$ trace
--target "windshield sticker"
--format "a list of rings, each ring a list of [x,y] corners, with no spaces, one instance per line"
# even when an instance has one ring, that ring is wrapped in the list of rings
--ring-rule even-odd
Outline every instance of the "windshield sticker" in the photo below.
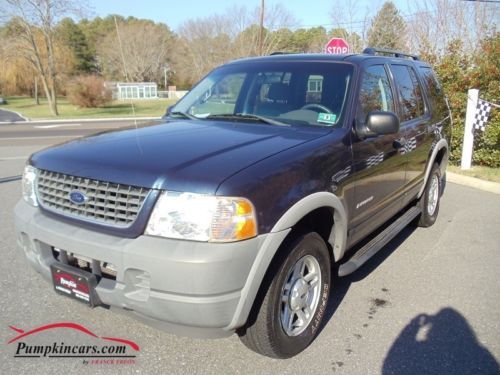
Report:
[[[337,115],[336,114],[328,113],[318,113],[317,123],[318,121],[318,123],[335,124],[336,122]]]

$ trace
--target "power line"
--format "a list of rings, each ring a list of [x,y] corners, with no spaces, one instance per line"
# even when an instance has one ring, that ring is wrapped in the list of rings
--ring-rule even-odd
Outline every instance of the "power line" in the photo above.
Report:
[[[483,3],[489,3],[500,4],[500,0],[461,0],[464,1],[472,2]]]
[[[324,24],[309,24],[305,25],[301,24],[293,24],[273,25],[267,29],[273,30],[277,30],[282,28],[297,29],[303,28],[324,27],[333,27],[350,26],[349,29],[363,28],[367,24],[369,24],[371,20],[374,16],[369,16],[362,20],[349,21],[343,22],[339,22]],[[435,11],[422,11],[409,14],[401,14],[402,18],[407,20],[413,17],[425,14],[432,14],[437,12]],[[469,1],[474,1],[472,0],[466,0]],[[489,0],[487,1],[493,1]]]

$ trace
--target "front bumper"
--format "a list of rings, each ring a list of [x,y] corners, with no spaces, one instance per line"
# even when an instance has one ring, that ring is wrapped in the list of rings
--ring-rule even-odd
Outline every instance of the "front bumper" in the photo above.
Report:
[[[21,200],[15,207],[15,219],[18,246],[23,250],[30,264],[47,280],[51,280],[50,265],[56,261],[53,254],[53,247],[91,259],[113,264],[117,271],[116,280],[101,278],[96,288],[97,295],[104,304],[120,308],[157,327],[180,334],[199,337],[222,337],[231,334],[233,330],[228,329],[233,319],[251,268],[266,235],[239,242],[218,244],[176,240],[146,236],[131,239],[118,237],[89,230],[50,217]]]

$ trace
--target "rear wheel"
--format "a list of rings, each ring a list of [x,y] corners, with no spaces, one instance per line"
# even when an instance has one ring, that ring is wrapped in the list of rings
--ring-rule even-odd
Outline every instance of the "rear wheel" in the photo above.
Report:
[[[330,258],[329,251],[324,241],[317,233],[312,232],[299,237],[280,250],[279,258],[272,266],[267,276],[270,280],[262,300],[258,306],[254,306],[248,325],[240,333],[241,340],[249,348],[261,354],[276,358],[286,358],[294,356],[305,349],[313,340],[318,332],[327,305],[330,286]]]
[[[439,165],[435,163],[432,169],[423,194],[418,203],[419,206],[422,212],[419,218],[418,226],[427,227],[433,225],[437,218],[439,210],[441,187],[441,175]]]

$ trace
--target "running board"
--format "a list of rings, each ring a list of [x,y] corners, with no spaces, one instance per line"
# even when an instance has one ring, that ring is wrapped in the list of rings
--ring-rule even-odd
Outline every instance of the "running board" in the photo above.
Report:
[[[389,242],[405,227],[418,216],[421,212],[420,208],[412,207],[388,227],[360,249],[345,263],[340,265],[338,272],[339,277],[346,276],[354,272],[386,245]]]

